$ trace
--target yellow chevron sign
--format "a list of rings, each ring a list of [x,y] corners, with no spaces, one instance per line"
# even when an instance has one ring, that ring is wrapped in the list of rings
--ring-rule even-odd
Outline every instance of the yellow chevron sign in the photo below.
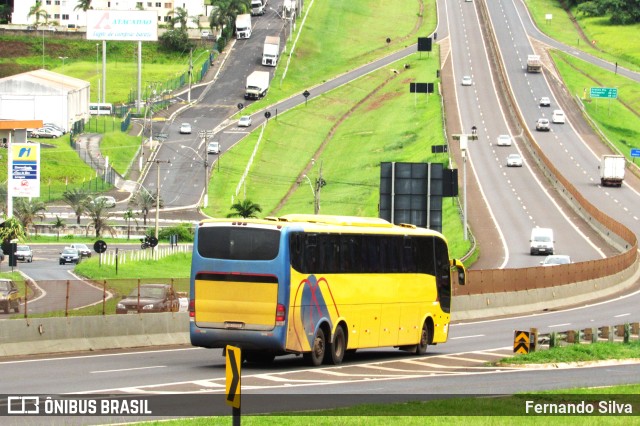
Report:
[[[514,353],[524,354],[528,354],[530,351],[530,332],[526,331],[519,331],[515,330],[514,333]]]

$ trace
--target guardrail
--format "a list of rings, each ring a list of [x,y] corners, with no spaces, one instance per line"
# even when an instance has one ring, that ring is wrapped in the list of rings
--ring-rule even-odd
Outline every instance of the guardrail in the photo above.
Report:
[[[576,344],[589,344],[601,342],[617,343],[629,343],[635,340],[640,340],[640,323],[635,322],[617,325],[613,325],[555,332],[545,333],[538,333],[537,328],[531,328],[529,332],[517,331],[514,334],[514,352],[527,353],[531,352]]]

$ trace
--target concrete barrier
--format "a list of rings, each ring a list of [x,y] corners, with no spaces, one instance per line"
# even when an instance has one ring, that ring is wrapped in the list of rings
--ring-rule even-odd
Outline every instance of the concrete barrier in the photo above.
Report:
[[[105,349],[143,347],[161,345],[189,344],[189,317],[186,311],[176,313],[151,313],[128,315],[85,316],[58,318],[35,318],[4,320],[0,321],[0,356],[15,356],[80,351],[89,351]]]

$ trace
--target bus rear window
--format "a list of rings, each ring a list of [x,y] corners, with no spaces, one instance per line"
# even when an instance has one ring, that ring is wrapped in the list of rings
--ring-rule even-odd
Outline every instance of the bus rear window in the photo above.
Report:
[[[276,230],[242,227],[201,227],[198,232],[198,252],[202,257],[209,258],[229,260],[271,260],[277,257],[279,249],[280,236],[280,232]]]

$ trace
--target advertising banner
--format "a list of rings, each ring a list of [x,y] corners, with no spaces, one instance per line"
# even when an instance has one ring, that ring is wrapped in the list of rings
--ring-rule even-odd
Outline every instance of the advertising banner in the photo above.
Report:
[[[40,196],[40,145],[35,143],[28,143],[24,144],[14,143],[10,145],[11,152],[10,177],[10,183],[13,197],[31,197],[35,198]]]
[[[114,40],[129,41],[158,41],[157,11],[137,10],[87,10],[87,40],[105,40],[110,41]]]

